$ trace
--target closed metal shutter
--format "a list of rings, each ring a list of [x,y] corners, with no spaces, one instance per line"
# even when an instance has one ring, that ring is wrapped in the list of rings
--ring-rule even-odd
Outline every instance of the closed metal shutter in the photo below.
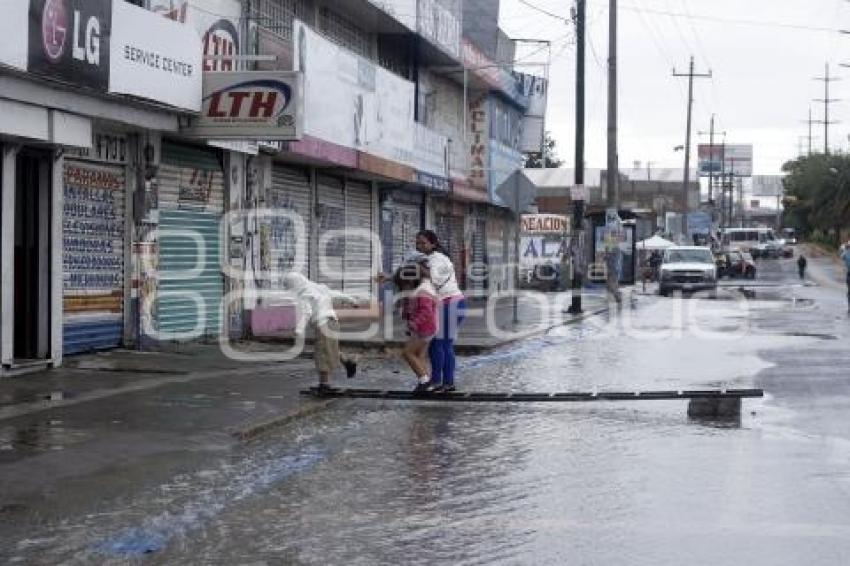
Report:
[[[484,219],[479,218],[474,219],[474,230],[472,236],[471,262],[467,271],[468,281],[468,285],[475,295],[482,295],[487,284],[488,270],[486,248],[486,223]]]
[[[121,344],[123,331],[125,204],[126,186],[124,168],[68,159],[64,165],[63,268],[63,354],[70,354],[117,347]]]
[[[464,242],[463,217],[458,217],[439,213],[435,215],[436,226],[435,230],[442,246],[446,249],[454,267],[458,282],[462,289],[466,289],[466,268],[464,260]]]
[[[266,198],[265,207],[274,210],[280,210],[281,214],[260,219],[260,252],[262,270],[272,272],[272,278],[269,284],[272,289],[282,289],[282,276],[293,269],[299,247],[303,261],[298,272],[308,275],[312,217],[310,204],[311,190],[309,175],[306,171],[274,164],[272,168],[272,179]],[[296,213],[303,223],[304,233],[300,235],[303,241],[298,240],[293,219],[287,216],[287,212]]]
[[[317,203],[316,216],[318,224],[318,242],[317,247],[318,261],[316,273],[318,282],[328,285],[331,289],[342,291],[343,287],[343,273],[345,249],[345,239],[342,231],[346,225],[346,220],[344,186],[342,180],[333,177],[319,176],[317,184]]]
[[[393,203],[392,214],[392,238],[389,244],[392,250],[391,261],[392,271],[400,267],[404,260],[415,251],[415,238],[421,227],[421,205],[402,203]]]
[[[220,221],[223,213],[224,181],[220,163],[214,151],[164,142],[160,170],[159,235],[158,239],[159,259],[158,268],[159,272],[155,316],[158,329],[164,338],[181,339],[192,339],[204,336],[219,336],[222,326],[221,311],[224,283],[221,267]]]
[[[346,228],[352,232],[345,238],[344,259],[345,270],[343,284],[343,290],[347,293],[362,295],[371,293],[373,278],[379,267],[373,263],[372,236],[376,230],[373,224],[372,201],[372,188],[367,184],[348,181],[346,185],[345,196],[345,220]]]
[[[219,231],[220,215],[184,210],[162,210],[160,214],[159,261],[159,282],[155,314],[159,331],[173,335],[178,339],[193,339],[205,336],[218,336],[221,328],[221,304],[223,293],[223,277],[221,271],[221,255]]]
[[[498,217],[489,217],[487,223],[487,249],[488,271],[488,288],[492,291],[498,291],[507,289],[506,280],[506,235],[505,222],[504,218]]]

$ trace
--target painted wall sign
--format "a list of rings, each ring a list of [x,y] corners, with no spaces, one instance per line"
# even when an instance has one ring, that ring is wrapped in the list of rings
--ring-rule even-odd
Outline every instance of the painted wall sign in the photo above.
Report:
[[[303,82],[300,73],[290,72],[223,72],[219,73],[205,73],[203,78],[204,90],[200,117],[185,131],[188,135],[226,139],[298,140],[301,136],[303,119]]]
[[[111,22],[112,16],[112,0],[30,0],[29,14],[28,71],[103,91],[107,90],[109,81]]]
[[[119,172],[112,169],[68,163],[64,169],[63,251],[64,273],[64,288],[67,296],[69,291],[99,291],[101,296],[110,294],[123,288],[123,253],[124,219],[123,213],[124,181]]]

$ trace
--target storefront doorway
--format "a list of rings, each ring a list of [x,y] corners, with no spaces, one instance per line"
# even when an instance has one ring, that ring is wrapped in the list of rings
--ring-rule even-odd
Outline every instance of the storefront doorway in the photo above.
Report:
[[[14,211],[14,270],[13,343],[12,348],[15,364],[48,359],[50,351],[50,305],[51,283],[50,273],[51,179],[52,156],[46,152],[22,148],[16,157]]]

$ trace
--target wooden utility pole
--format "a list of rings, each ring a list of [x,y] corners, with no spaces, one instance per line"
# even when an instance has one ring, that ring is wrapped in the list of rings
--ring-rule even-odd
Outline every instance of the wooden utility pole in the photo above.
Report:
[[[691,55],[690,60],[688,73],[678,73],[673,69],[673,76],[678,77],[688,77],[688,93],[687,116],[685,148],[685,156],[683,182],[682,226],[682,236],[687,239],[688,230],[687,226],[689,177],[691,130],[693,98],[693,78],[711,78],[712,74],[710,69],[708,73],[700,74],[694,72],[694,59]]]
[[[585,34],[586,0],[577,0],[575,17],[576,35],[576,68],[575,149],[574,182],[575,190],[571,198],[573,213],[571,240],[572,269],[571,298],[571,305],[567,311],[572,314],[582,314],[582,291],[585,254],[582,237],[584,214],[584,199],[575,197],[584,197],[584,153],[585,101]]]

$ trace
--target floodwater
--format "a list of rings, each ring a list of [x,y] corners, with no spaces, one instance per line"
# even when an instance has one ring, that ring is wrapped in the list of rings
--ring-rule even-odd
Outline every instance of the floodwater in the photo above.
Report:
[[[5,557],[12,562],[217,564],[472,564],[787,565],[850,564],[850,439],[843,410],[850,394],[843,382],[850,371],[845,320],[824,326],[823,290],[796,289],[793,293],[813,296],[817,302],[729,300],[694,302],[638,296],[636,309],[561,329],[503,351],[464,360],[460,371],[464,389],[534,391],[685,389],[710,386],[765,387],[766,399],[745,400],[740,419],[715,421],[689,420],[683,401],[503,405],[346,400],[250,444],[202,468],[145,492],[129,492],[118,501],[104,502],[86,516],[70,517],[18,541]],[[396,386],[401,378],[384,368],[365,376],[361,384]],[[806,376],[806,357],[824,360],[815,376]],[[799,387],[807,377],[817,377],[818,386]]]

